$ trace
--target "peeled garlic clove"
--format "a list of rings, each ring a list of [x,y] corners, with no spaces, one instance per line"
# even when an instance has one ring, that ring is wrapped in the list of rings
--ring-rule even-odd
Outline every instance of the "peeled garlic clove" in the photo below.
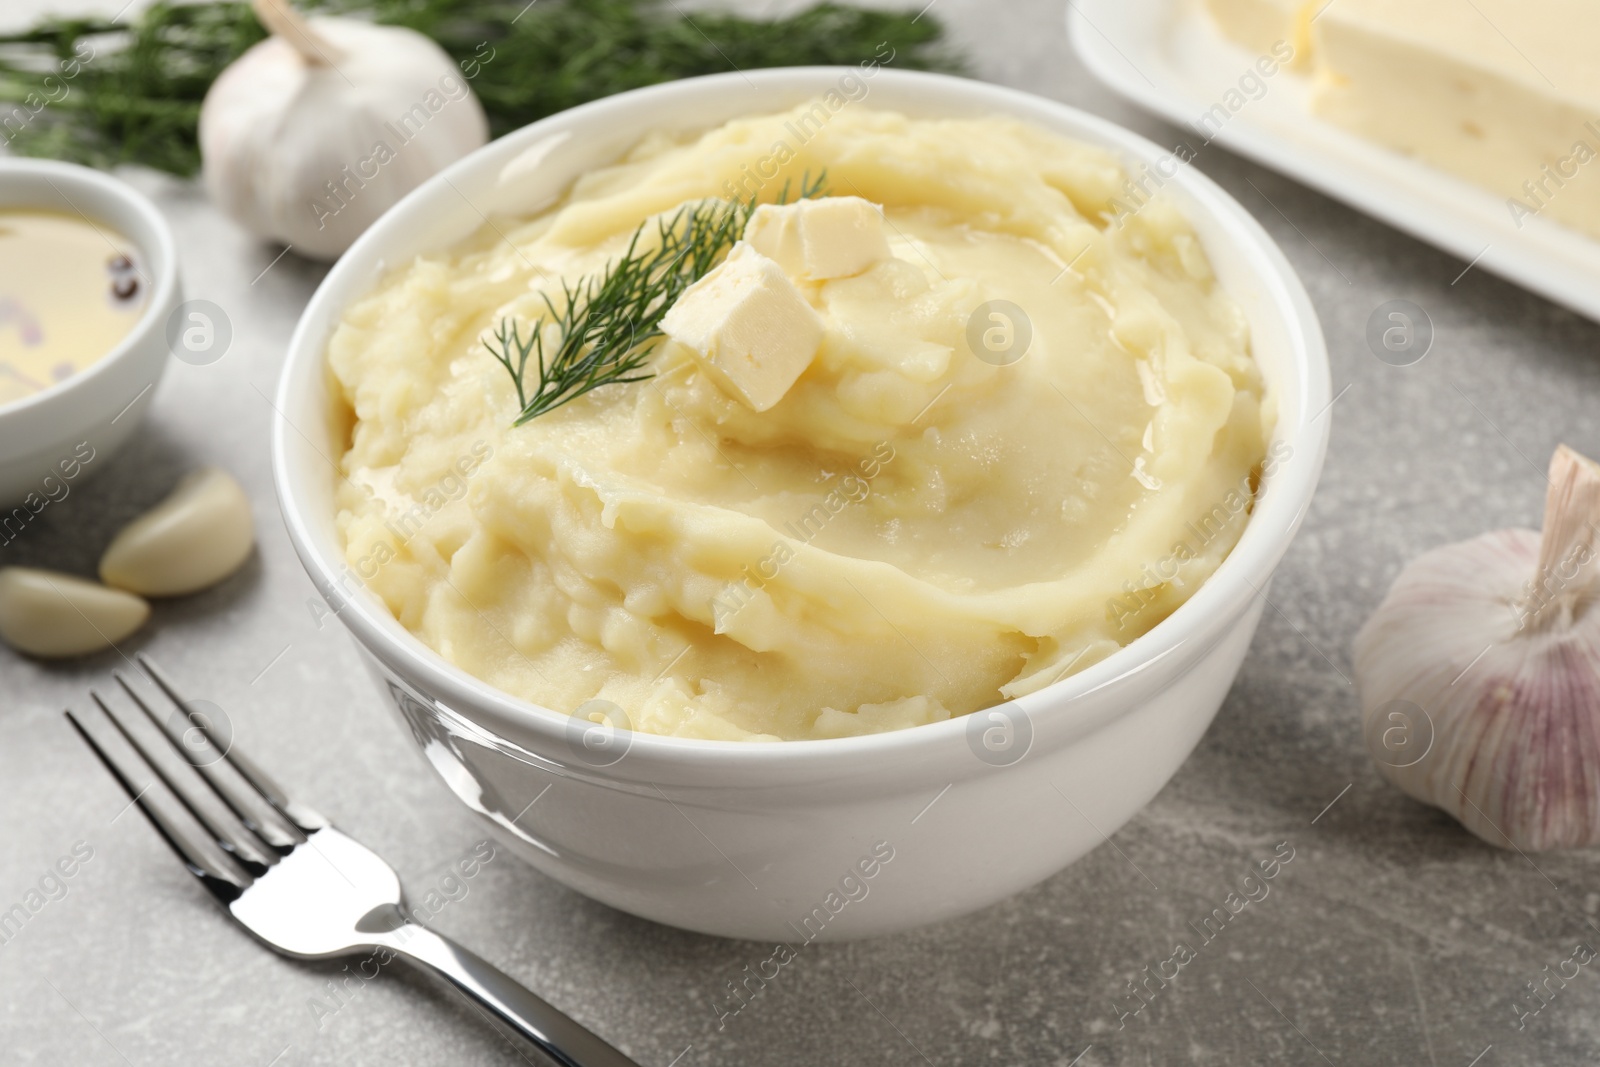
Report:
[[[1528,851],[1600,844],[1600,511],[1600,467],[1563,446],[1552,459],[1544,531],[1504,530],[1429,551],[1407,565],[1355,640],[1354,659],[1369,747],[1383,775],[1413,797],[1442,808],[1487,842]]]
[[[0,568],[0,638],[21,651],[39,657],[54,658],[84,655],[109,648],[139,629],[150,615],[150,606],[142,598],[63,573],[23,567]]]
[[[335,259],[378,217],[425,180],[488,140],[488,120],[458,66],[434,41],[413,30],[347,18],[302,18],[286,0],[253,0],[258,19],[273,35],[250,48],[216,78],[204,99],[198,124],[204,183],[219,209],[257,236],[289,244],[299,255]]]
[[[147,596],[173,596],[196,592],[219,582],[237,570],[249,556],[254,540],[249,501],[236,481],[222,469],[204,468],[187,475],[161,503],[126,526],[107,548],[99,564],[99,575],[106,584]]]

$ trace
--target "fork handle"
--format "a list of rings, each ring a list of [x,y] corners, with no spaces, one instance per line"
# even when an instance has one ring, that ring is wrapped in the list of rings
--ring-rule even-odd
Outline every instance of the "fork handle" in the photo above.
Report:
[[[640,1067],[633,1060],[478,955],[413,920],[392,931],[386,945],[421,969],[440,977],[517,1032],[562,1067]]]

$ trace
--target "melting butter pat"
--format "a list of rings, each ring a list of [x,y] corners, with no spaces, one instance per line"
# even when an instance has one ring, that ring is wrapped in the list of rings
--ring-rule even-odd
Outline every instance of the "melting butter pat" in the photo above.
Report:
[[[744,239],[758,251],[778,263],[790,277],[809,282],[856,276],[891,255],[883,231],[882,208],[860,197],[830,197],[819,199],[809,199],[786,205],[762,205],[756,208],[745,228]]]
[[[812,361],[824,334],[821,320],[778,264],[742,240],[735,245],[724,262],[689,287],[661,320],[664,334],[691,350],[702,369],[722,389],[759,413],[777,404]]]

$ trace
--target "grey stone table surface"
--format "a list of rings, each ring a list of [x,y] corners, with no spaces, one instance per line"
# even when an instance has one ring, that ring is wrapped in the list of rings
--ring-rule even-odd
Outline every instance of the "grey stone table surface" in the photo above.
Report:
[[[1027,892],[965,919],[881,940],[814,947],[721,1030],[712,1004],[772,947],[697,936],[642,921],[587,900],[502,854],[455,890],[435,921],[652,1067],[821,1064],[1385,1064],[1453,1067],[1600,1062],[1600,980],[1585,971],[1521,1031],[1515,1022],[1524,985],[1591,937],[1600,903],[1600,854],[1524,856],[1491,848],[1381,781],[1362,745],[1350,663],[1350,639],[1404,561],[1425,548],[1505,525],[1539,525],[1543,461],[1560,440],[1600,453],[1600,327],[1253,164],[1211,147],[1195,162],[1262,220],[1304,278],[1328,335],[1337,401],[1326,473],[1306,524],[1282,568],[1250,656],[1216,721],[1174,781],[1106,846]],[[83,1065],[512,1065],[524,1059],[469,1009],[393,968],[335,997],[339,966],[295,964],[265,952],[217,914],[64,724],[60,712],[120,664],[115,654],[56,667],[0,653],[0,911],[25,898],[76,844],[93,854],[0,949],[0,1063]],[[314,594],[280,526],[267,463],[271,392],[289,332],[323,269],[254,242],[213,212],[193,185],[134,174],[175,225],[188,292],[224,307],[236,331],[232,350],[211,367],[174,363],[135,442],[0,550],[0,560],[89,572],[108,535],[199,462],[221,462],[246,485],[257,515],[259,554],[240,575],[202,596],[158,606],[152,626],[132,643],[230,711],[241,745],[395,864],[414,893],[438,887],[480,836],[464,809],[433,779],[380,702],[345,632],[313,617]],[[1121,102],[1077,66],[1068,47],[1059,0],[939,0],[937,8],[984,77],[1089,109],[1170,145],[1178,131]],[[1281,841],[1295,849],[1292,865],[1137,1016],[1118,1022],[1128,983],[1153,967]],[[1363,339],[1370,312],[1395,297],[1421,304],[1437,328],[1432,352],[1406,369],[1378,362]]]

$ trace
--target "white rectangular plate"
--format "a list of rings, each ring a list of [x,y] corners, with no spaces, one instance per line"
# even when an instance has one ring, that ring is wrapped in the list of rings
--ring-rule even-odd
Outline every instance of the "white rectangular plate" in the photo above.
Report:
[[[1225,39],[1196,0],[1068,0],[1066,20],[1075,51],[1089,70],[1110,88],[1139,105],[1181,126],[1189,149],[1200,151],[1207,137],[1436,246],[1596,320],[1600,320],[1600,242],[1549,220],[1528,217],[1518,229],[1503,198],[1440,170],[1356,136],[1316,117],[1309,109],[1310,82],[1304,73],[1283,69],[1264,79],[1265,93],[1229,95],[1260,57]],[[1200,127],[1200,116],[1221,104],[1227,120]],[[1226,99],[1244,104],[1232,110]]]

